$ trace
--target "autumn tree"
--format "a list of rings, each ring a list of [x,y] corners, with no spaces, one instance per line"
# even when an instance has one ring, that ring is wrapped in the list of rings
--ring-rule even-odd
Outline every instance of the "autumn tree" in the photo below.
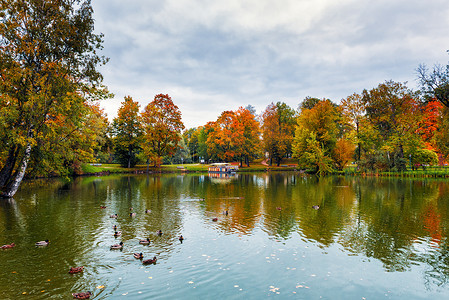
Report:
[[[301,109],[300,113],[297,119],[296,131],[293,146],[293,156],[298,158],[301,166],[314,169],[318,173],[329,173],[334,167],[335,160],[333,156],[338,153],[339,162],[339,166],[345,162],[339,159],[347,156],[341,152],[349,151],[350,147],[346,147],[347,143],[340,143],[339,146],[346,145],[337,152],[335,151],[340,131],[339,129],[340,115],[339,109],[329,100],[323,99],[314,104],[311,109],[305,108]]]
[[[123,167],[129,168],[134,167],[137,162],[136,154],[141,150],[142,136],[143,134],[142,119],[139,112],[140,108],[140,104],[129,96],[126,96],[119,109],[116,118],[114,118],[112,124],[114,140],[114,147],[116,158]]]
[[[380,148],[376,150],[385,153],[388,158],[392,160],[392,167],[398,170],[404,170],[407,162],[405,158],[404,148],[407,144],[411,149],[418,143],[419,136],[415,134],[421,117],[419,106],[415,96],[404,84],[391,81],[386,81],[370,91],[364,90],[362,95],[366,110],[366,114],[370,122],[378,132],[381,139]]]
[[[294,110],[284,103],[278,102],[276,104],[272,103],[266,108],[261,117],[262,123],[261,129],[262,129],[263,148],[269,155],[271,165],[274,158],[278,167],[284,157],[291,153],[291,148],[294,135],[295,114]]]
[[[236,155],[240,162],[241,167],[244,160],[246,164],[249,167],[251,159],[257,156],[260,151],[261,142],[260,139],[260,125],[255,116],[254,113],[247,108],[240,107],[235,113],[235,117],[233,125],[233,133],[232,137],[234,141],[236,150],[235,149]]]
[[[210,157],[216,160],[221,161],[232,161],[236,154],[236,142],[233,138],[234,132],[235,119],[236,117],[235,112],[231,111],[224,111],[217,119],[215,122],[209,122],[206,126],[208,131],[207,144],[207,151]]]
[[[88,106],[90,101],[107,97],[109,93],[100,86],[103,77],[96,69],[97,65],[106,63],[106,59],[97,55],[97,51],[102,48],[102,35],[94,34],[94,23],[90,1],[72,0],[33,0],[31,1],[2,1],[0,8],[0,113],[1,156],[6,158],[2,161],[0,173],[0,189],[3,196],[12,197],[16,192],[26,172],[32,155],[36,154],[35,164],[40,164],[39,156],[50,156],[47,151],[55,152],[52,147],[48,147],[49,140],[62,149],[67,145],[66,149],[79,147],[82,141],[76,141],[77,135],[85,125],[90,113]],[[55,154],[55,160],[64,156]],[[54,161],[59,165],[64,163]]]
[[[360,129],[362,121],[365,116],[365,104],[362,100],[362,95],[355,93],[343,99],[342,99],[340,107],[341,107],[343,115],[346,119],[345,121],[352,125],[355,130],[355,136],[357,143],[357,154],[356,161],[360,161],[361,157],[361,151],[362,145],[360,139]]]
[[[174,154],[181,138],[181,132],[184,128],[184,125],[181,119],[181,113],[178,107],[173,102],[169,95],[165,94],[159,94],[154,97],[154,100],[147,105],[142,113],[142,117],[144,132],[144,138],[143,149],[146,156],[153,162],[154,166],[160,165],[162,161],[163,156]]]

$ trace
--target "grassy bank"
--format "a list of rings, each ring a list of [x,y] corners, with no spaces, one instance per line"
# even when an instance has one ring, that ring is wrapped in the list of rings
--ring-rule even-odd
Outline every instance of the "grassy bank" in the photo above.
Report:
[[[357,171],[356,166],[349,166],[342,171],[336,172],[335,175],[369,176],[396,177],[425,177],[444,178],[449,177],[449,168],[446,166],[429,167],[424,170],[423,169],[415,170],[410,170],[402,172],[378,172],[380,171],[369,172]],[[146,173],[147,169],[147,165],[138,165],[132,168],[124,168],[117,164],[104,164],[96,166],[89,164],[82,165],[82,173],[77,175],[87,175],[94,174],[98,175],[102,174],[119,173]],[[163,165],[159,167],[149,166],[149,173],[207,173],[209,165],[205,164],[180,164],[178,165]],[[271,166],[264,165],[261,161],[255,161],[257,162],[251,163],[249,167],[245,166],[239,168],[239,172],[266,172],[299,171],[296,165],[289,161],[282,163],[279,167],[275,165]]]

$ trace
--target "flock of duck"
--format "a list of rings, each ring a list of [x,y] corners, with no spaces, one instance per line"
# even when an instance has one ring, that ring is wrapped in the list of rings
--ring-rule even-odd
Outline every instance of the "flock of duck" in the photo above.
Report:
[[[134,253],[133,256],[137,259],[142,260],[142,264],[147,265],[152,264],[156,264],[157,260],[156,255],[152,258],[144,260],[142,259],[144,258],[143,253]],[[93,292],[87,291],[89,292],[72,293],[73,297],[76,299],[89,299]],[[84,265],[79,267],[71,267],[68,273],[72,274],[79,273],[84,271]],[[124,242],[120,242],[120,243],[109,246],[111,250],[119,250],[123,249]],[[39,241],[35,243],[35,246],[40,247],[46,246],[50,243],[48,239],[43,241]],[[149,245],[152,241],[148,238],[139,240],[139,244],[145,245]],[[114,232],[113,236],[117,237],[121,236],[121,231],[118,231],[117,225],[114,225],[113,228]],[[15,247],[15,243],[7,244],[0,247],[0,249],[7,249]],[[320,205],[313,205],[312,208],[316,210],[320,209]],[[159,230],[156,233],[159,237],[163,235],[163,231]],[[178,239],[182,244],[184,238],[181,234]],[[109,218],[117,218],[119,214],[112,214]],[[129,217],[135,217],[136,213],[134,212],[130,212]],[[227,210],[222,213],[228,217],[228,210]],[[219,218],[213,218],[212,221],[217,222]],[[146,208],[145,213],[149,213],[152,211],[147,209]],[[107,206],[100,206],[101,209],[105,209]],[[276,207],[277,210],[282,210],[282,207]],[[131,211],[134,209],[130,208]]]
[[[134,258],[141,260],[144,265],[156,264],[157,260],[156,255],[152,258],[144,260],[142,259],[144,258],[143,253],[133,253]],[[89,299],[93,293],[90,291],[86,292],[72,293],[73,298],[78,299]],[[78,267],[71,267],[68,273],[71,274],[80,273],[84,271],[84,266],[80,266]],[[120,243],[109,246],[111,250],[119,250],[123,249],[124,242],[120,242]],[[49,245],[50,241],[48,240],[39,241],[34,244],[38,247],[43,247]],[[152,241],[148,238],[139,240],[139,244],[144,245],[149,245]],[[5,244],[7,245],[0,246],[0,249],[8,249],[16,247],[15,243]],[[114,232],[113,236],[117,237],[121,236],[121,231],[118,231],[117,225],[113,225]],[[156,233],[159,237],[163,235],[162,230],[158,230]],[[184,239],[182,235],[177,239],[182,243]],[[132,212],[128,215],[131,217],[135,217],[136,213]],[[118,214],[114,214],[109,217],[112,218],[117,218]],[[147,209],[144,213],[149,213],[152,211]],[[107,206],[100,206],[100,208],[105,209]],[[129,209],[132,210],[132,208]]]

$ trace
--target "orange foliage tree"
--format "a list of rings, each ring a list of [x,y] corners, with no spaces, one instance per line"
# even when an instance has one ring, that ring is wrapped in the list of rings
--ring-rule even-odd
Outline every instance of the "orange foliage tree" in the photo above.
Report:
[[[146,156],[153,162],[154,166],[160,165],[162,161],[163,156],[174,155],[181,137],[181,131],[185,128],[181,118],[181,113],[178,107],[173,102],[169,95],[159,94],[154,97],[154,100],[147,105],[142,113],[142,118],[144,130],[144,138],[143,149]]]
[[[217,121],[207,123],[205,128],[208,133],[206,144],[207,144],[207,151],[209,156],[213,159],[220,161],[232,161],[234,158],[236,153],[235,150],[235,141],[233,137],[235,129],[233,126],[235,123],[235,112],[231,111],[225,111],[218,117]]]
[[[233,126],[234,131],[233,134],[233,139],[236,146],[236,155],[240,162],[241,167],[244,160],[248,168],[250,163],[250,158],[255,157],[260,151],[260,125],[253,114],[246,108],[241,107],[236,111]]]

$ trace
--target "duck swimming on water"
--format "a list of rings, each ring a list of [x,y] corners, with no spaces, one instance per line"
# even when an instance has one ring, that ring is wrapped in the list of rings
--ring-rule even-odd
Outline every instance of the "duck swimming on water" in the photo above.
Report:
[[[88,291],[88,292],[72,293],[72,296],[76,299],[89,299],[92,294],[92,292]]]
[[[150,243],[150,239],[148,238],[146,239],[140,240],[139,243],[143,245],[149,245]]]
[[[134,253],[134,257],[137,259],[143,259],[143,253]]]
[[[79,266],[81,267],[71,267],[68,273],[72,274],[76,273],[83,272],[84,266]]]
[[[49,240],[47,239],[48,240],[36,242],[35,245],[38,246],[47,246],[49,244]]]
[[[0,249],[6,249],[15,247],[15,243],[10,243],[12,244],[7,244],[0,247]]]
[[[149,264],[156,264],[157,259],[155,255],[153,258],[153,259],[144,260],[142,263],[146,265]]]
[[[123,248],[123,242],[118,243],[120,244],[115,244],[110,246],[110,249],[113,250],[118,250]]]
[[[320,205],[313,205],[312,208],[316,210],[320,209]]]

